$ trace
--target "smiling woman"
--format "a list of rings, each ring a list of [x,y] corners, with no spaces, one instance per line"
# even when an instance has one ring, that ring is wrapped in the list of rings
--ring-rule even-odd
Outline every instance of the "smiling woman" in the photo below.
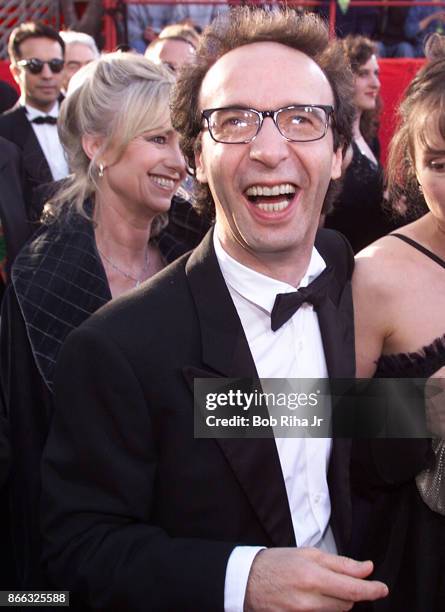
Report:
[[[200,238],[199,229],[181,229],[168,218],[172,201],[178,216],[184,217],[189,204],[173,196],[185,175],[185,164],[178,145],[178,139],[170,124],[168,102],[173,79],[168,70],[132,54],[108,54],[83,68],[83,83],[63,102],[58,127],[61,141],[65,149],[71,174],[45,208],[44,225],[17,258],[12,274],[12,287],[5,298],[1,334],[1,385],[11,424],[14,467],[12,513],[14,542],[20,588],[44,586],[39,568],[40,542],[38,522],[38,504],[40,487],[39,461],[53,411],[52,382],[59,351],[69,332],[109,300],[135,287],[163,268],[166,264],[193,247]],[[187,220],[194,214],[189,210]]]
[[[185,164],[180,151],[176,134],[171,128],[168,101],[173,79],[167,70],[144,59],[130,54],[111,54],[85,67],[77,78],[83,80],[83,84],[72,92],[62,110],[59,131],[72,173],[64,187],[45,208],[47,220],[57,219],[73,208],[81,215],[92,218],[94,222],[95,242],[102,259],[111,293],[114,297],[138,284],[163,267],[161,254],[154,240],[165,223],[171,200],[185,174]]]

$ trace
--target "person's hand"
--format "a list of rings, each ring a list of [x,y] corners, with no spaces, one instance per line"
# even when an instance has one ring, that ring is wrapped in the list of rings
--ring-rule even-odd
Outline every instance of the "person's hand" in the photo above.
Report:
[[[374,569],[371,561],[359,562],[349,558],[331,554],[312,548],[271,548],[259,552],[253,562],[248,579],[243,612],[267,612],[276,611],[299,612],[307,611],[316,612],[334,612],[351,610],[355,602],[372,601],[388,596],[388,587],[381,582],[364,580]]]
[[[425,399],[426,423],[429,430],[434,436],[445,439],[445,366],[434,373],[427,381],[425,387]]]

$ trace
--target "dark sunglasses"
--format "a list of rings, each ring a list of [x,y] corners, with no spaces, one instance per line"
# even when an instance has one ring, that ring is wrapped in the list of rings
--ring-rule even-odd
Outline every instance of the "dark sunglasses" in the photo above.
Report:
[[[33,74],[40,74],[42,71],[45,64],[48,65],[52,73],[59,73],[63,70],[64,66],[64,60],[56,58],[48,61],[43,61],[39,59],[35,58],[29,59],[24,59],[17,62],[18,66],[22,67],[26,69]]]

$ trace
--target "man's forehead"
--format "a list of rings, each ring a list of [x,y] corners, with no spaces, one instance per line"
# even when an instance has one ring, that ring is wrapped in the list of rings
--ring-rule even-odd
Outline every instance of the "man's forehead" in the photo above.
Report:
[[[20,45],[20,52],[22,56],[27,55],[44,54],[49,54],[53,57],[58,56],[62,56],[62,49],[59,43],[55,40],[45,37],[34,37],[24,40]]]
[[[240,104],[255,105],[259,99],[273,98],[287,92],[289,96],[289,102],[314,103],[332,103],[332,89],[326,76],[318,64],[309,56],[298,50],[278,42],[256,42],[231,50],[216,61],[206,74],[201,85],[200,100],[202,108],[230,104]],[[312,99],[307,98],[312,90]]]
[[[81,57],[94,58],[94,54],[91,48],[87,45],[83,43],[77,42],[73,42],[66,45],[66,55],[72,57],[76,56],[77,57]]]
[[[159,42],[156,47],[159,56],[167,54],[176,54],[182,56],[186,56],[194,53],[194,47],[186,41],[177,39],[169,38],[165,39],[159,39]]]

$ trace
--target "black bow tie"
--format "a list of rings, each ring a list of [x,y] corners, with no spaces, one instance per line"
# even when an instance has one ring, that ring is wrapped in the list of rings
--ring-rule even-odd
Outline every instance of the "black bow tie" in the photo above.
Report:
[[[276,331],[293,316],[303,303],[307,302],[312,304],[316,310],[325,299],[332,274],[333,267],[327,267],[319,276],[306,287],[300,287],[297,291],[289,293],[277,294],[271,314],[271,327],[272,331]]]
[[[57,118],[52,116],[47,115],[45,116],[39,116],[35,117],[32,121],[32,123],[39,124],[48,124],[53,125],[57,124]]]

